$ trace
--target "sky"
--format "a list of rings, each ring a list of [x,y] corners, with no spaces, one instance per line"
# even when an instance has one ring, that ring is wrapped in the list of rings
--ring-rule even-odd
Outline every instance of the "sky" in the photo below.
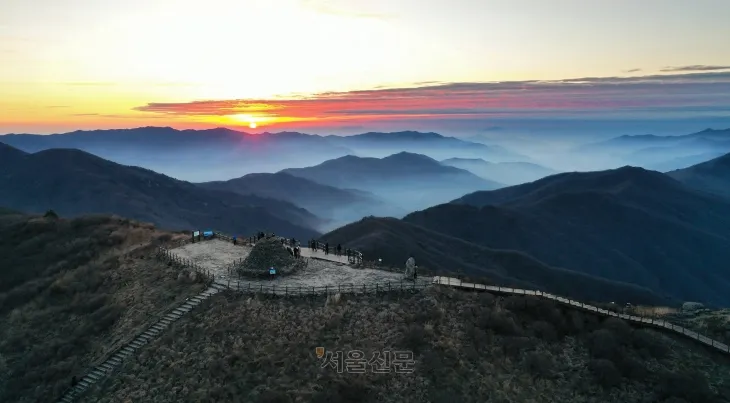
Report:
[[[63,0],[0,0],[0,133],[52,133],[84,129],[168,126],[178,128],[239,127],[254,131],[300,130],[333,134],[372,130],[436,130],[453,134],[508,129],[570,131],[608,130],[663,131],[730,127],[730,23],[730,0],[377,0]]]

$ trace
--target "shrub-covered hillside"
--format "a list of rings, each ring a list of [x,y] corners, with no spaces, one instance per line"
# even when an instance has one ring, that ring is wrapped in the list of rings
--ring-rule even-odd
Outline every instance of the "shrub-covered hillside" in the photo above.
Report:
[[[157,231],[150,225],[137,223],[116,217],[92,216],[69,220],[59,219],[50,214],[46,217],[26,216],[3,210],[0,214],[0,402],[33,402],[54,401],[70,383],[72,375],[81,375],[95,362],[167,308],[204,289],[202,284],[192,283],[177,271],[152,258],[156,245],[172,242],[181,236]]]
[[[126,363],[117,376],[107,379],[82,400],[88,402],[150,401],[161,402],[237,401],[244,402],[611,402],[694,402],[698,403],[727,402],[730,395],[730,367],[728,359],[685,340],[651,330],[633,327],[619,319],[598,317],[532,297],[500,297],[487,293],[472,293],[444,288],[415,293],[359,296],[347,295],[340,299],[255,297],[223,293],[208,301],[193,316],[175,323],[165,334]],[[328,350],[362,350],[369,359],[374,351],[413,350],[416,362],[414,373],[357,374],[321,368],[314,349],[321,346]]]

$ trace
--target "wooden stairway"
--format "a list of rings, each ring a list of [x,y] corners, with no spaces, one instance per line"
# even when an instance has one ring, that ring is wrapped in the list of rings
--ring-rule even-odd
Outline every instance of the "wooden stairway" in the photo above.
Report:
[[[187,300],[178,307],[169,312],[158,321],[140,334],[134,339],[117,350],[101,364],[92,369],[76,383],[76,385],[67,389],[64,393],[59,402],[68,403],[73,402],[94,384],[100,381],[114,370],[139,349],[150,342],[163,332],[170,325],[208,298],[226,288],[218,284],[214,284],[199,294]]]

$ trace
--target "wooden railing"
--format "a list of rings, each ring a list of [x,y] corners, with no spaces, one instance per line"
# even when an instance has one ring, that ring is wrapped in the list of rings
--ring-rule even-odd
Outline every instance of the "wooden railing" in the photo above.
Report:
[[[158,247],[156,256],[160,259],[181,268],[187,268],[193,270],[200,275],[205,277],[208,282],[212,282],[215,277],[213,273],[189,259],[182,258],[167,249],[163,247]]]
[[[363,255],[361,252],[351,248],[343,248],[342,252],[342,256],[347,256],[349,262],[355,264],[362,264],[363,260]],[[322,242],[314,240],[315,245],[318,250],[325,250],[327,244]],[[330,246],[331,253],[335,251],[335,247]]]
[[[261,282],[248,282],[228,278],[230,279],[217,279],[215,282],[216,285],[224,286],[234,291],[244,293],[256,293],[274,295],[297,296],[327,295],[336,293],[345,294],[361,294],[403,291],[410,291],[422,290],[432,286],[431,280],[418,281],[382,282],[358,284],[345,284],[318,286],[286,285],[266,285]]]
[[[582,302],[540,291],[520,289],[465,282],[455,278],[438,276],[433,278],[433,283],[457,288],[490,291],[515,295],[532,295],[552,300],[562,304],[607,316],[617,317],[631,322],[643,325],[648,325],[673,332],[697,341],[725,353],[730,353],[730,346],[683,327],[671,323],[665,320],[632,315],[624,314],[596,307]]]

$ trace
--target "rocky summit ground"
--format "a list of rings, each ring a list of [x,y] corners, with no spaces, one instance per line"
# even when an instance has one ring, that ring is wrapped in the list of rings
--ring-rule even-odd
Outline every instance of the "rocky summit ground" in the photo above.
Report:
[[[520,402],[710,403],[727,402],[730,395],[730,366],[727,358],[685,339],[628,324],[621,319],[600,317],[529,296],[502,297],[435,286],[426,291],[331,297],[271,297],[226,293],[212,298],[191,316],[175,323],[165,334],[127,362],[116,376],[107,379],[83,398],[82,402],[198,402],[202,401],[251,402]],[[331,352],[361,350],[368,361],[387,351],[413,352],[413,372],[393,361],[389,364],[366,363],[364,373],[357,373],[356,360],[340,367],[322,367],[323,361],[316,356],[317,346]]]

